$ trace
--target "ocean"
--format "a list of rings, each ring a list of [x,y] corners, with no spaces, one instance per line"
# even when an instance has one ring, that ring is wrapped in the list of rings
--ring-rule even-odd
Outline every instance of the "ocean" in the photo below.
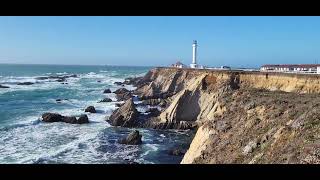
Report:
[[[168,151],[176,147],[188,148],[194,132],[189,131],[167,130],[138,129],[142,135],[143,145],[128,145],[118,144],[117,140],[129,134],[133,129],[118,127],[113,127],[105,121],[106,116],[110,116],[117,102],[96,103],[104,98],[108,97],[116,101],[115,94],[103,94],[104,89],[109,88],[113,91],[119,88],[114,82],[123,80],[127,77],[143,76],[151,67],[132,67],[98,66],[54,65],[20,65],[0,64],[0,85],[11,88],[0,88],[0,164],[120,164],[133,162],[147,164],[179,164],[183,157],[170,155]],[[41,122],[40,117],[44,112],[53,112],[68,116],[87,114],[89,118],[90,124],[70,124],[61,122],[49,123]],[[78,76],[66,79],[66,85],[51,79],[38,80],[37,77],[61,75],[72,75],[73,73]],[[94,106],[98,113],[84,113],[84,109],[88,106]],[[22,82],[32,82],[32,85],[16,85]],[[127,89],[135,89],[131,86],[126,86]],[[60,103],[55,100],[62,99]],[[143,108],[138,110],[143,112]]]

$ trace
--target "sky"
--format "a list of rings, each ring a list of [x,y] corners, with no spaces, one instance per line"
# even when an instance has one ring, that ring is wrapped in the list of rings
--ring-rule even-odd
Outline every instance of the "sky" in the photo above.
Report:
[[[17,16],[9,17],[1,16],[0,21],[0,63],[39,64],[68,64],[91,65],[126,65],[149,66],[167,66],[179,60],[185,64],[190,64],[192,60],[192,40],[198,40],[198,63],[207,66],[258,67],[264,64],[283,64],[292,63],[296,64],[320,62],[320,17],[304,16],[299,17],[289,16],[223,16],[48,16]]]

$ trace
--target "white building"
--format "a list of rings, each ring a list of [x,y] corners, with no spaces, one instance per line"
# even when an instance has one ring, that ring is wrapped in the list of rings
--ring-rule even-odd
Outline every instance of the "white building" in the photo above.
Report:
[[[185,65],[179,61],[175,62],[177,63],[171,65],[171,67],[182,68],[186,67],[186,65]]]
[[[194,40],[192,46],[193,51],[192,62],[190,65],[191,68],[198,68],[197,59],[197,42],[198,41]]]
[[[320,74],[320,64],[284,64],[282,65],[265,65],[261,66],[260,71],[269,72],[277,72],[294,73],[298,73],[315,74]]]

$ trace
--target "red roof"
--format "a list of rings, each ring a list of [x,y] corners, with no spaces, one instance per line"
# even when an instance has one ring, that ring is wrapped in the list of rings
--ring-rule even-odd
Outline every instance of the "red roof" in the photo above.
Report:
[[[319,66],[320,66],[320,64],[277,64],[279,65],[273,64],[267,64],[260,67],[271,67],[286,68],[315,68]]]

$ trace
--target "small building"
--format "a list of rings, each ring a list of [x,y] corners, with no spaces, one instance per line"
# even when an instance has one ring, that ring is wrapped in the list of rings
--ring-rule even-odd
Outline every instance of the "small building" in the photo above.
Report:
[[[179,61],[175,62],[177,63],[171,65],[171,67],[182,68],[186,67],[186,65],[185,65]]]
[[[320,64],[278,64],[280,65],[272,64],[269,64],[261,66],[260,71],[271,72],[276,72],[293,73],[299,73],[316,74],[320,74]]]

